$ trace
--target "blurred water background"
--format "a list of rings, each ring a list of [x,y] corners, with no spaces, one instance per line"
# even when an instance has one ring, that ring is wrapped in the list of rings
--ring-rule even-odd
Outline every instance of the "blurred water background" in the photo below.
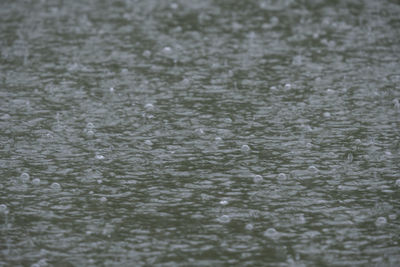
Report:
[[[284,0],[236,1],[232,0],[124,1],[1,0],[0,8],[0,266],[11,266],[400,266],[400,102],[400,2],[393,0],[368,1],[326,0]]]

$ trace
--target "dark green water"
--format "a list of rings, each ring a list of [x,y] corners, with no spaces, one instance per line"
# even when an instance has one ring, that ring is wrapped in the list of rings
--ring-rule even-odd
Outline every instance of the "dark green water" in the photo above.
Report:
[[[298,0],[272,1],[195,0],[169,1],[11,1],[1,0],[0,8],[0,266],[348,266],[400,266],[400,5],[398,1],[302,1]]]

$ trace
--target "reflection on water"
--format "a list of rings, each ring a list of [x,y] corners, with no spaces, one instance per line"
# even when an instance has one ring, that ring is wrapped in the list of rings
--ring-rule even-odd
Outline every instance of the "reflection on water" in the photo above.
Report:
[[[373,265],[396,266],[400,264],[399,233],[400,159],[399,154],[400,44],[400,5],[394,1],[211,1],[45,1],[1,1],[0,6],[0,139],[0,265],[48,266],[52,265],[81,266],[147,265],[154,266],[254,265],[295,266],[323,265],[358,266]]]

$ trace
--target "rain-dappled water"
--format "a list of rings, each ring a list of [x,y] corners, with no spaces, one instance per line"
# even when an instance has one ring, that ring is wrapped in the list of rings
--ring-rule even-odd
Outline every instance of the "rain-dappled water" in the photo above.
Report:
[[[399,1],[325,1],[277,0],[245,1],[224,0],[140,1],[20,1],[2,0],[0,6],[0,266],[344,266],[400,266],[400,260],[400,16]]]

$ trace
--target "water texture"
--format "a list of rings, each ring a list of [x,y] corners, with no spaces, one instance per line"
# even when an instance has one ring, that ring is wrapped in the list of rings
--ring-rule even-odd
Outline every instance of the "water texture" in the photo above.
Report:
[[[321,1],[282,0],[248,1],[221,0],[143,1],[46,1],[2,0],[0,7],[0,266],[400,266],[400,16],[399,1]]]

